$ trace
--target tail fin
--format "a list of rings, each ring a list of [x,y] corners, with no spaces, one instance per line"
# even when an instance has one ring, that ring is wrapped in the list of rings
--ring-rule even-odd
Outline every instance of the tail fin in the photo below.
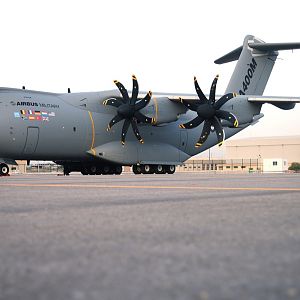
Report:
[[[244,95],[262,95],[266,86],[276,60],[278,55],[278,50],[283,50],[300,49],[300,43],[265,43],[261,40],[251,35],[245,37],[243,45],[220,58],[215,61],[216,64],[221,64],[233,61],[238,60],[235,68],[225,93],[235,92]]]

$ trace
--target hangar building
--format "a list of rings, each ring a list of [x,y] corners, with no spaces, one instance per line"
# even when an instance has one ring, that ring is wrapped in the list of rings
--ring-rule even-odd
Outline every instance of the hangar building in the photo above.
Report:
[[[274,165],[274,171],[278,171],[278,166],[282,164],[282,171],[286,170],[292,162],[300,162],[300,135],[295,136],[260,137],[253,138],[237,139],[232,139],[226,140],[221,158],[212,157],[207,155],[205,158],[188,160],[184,165],[177,168],[178,171],[206,171],[210,170],[217,171],[245,171],[243,172],[256,171],[260,172],[265,171],[270,163]]]
[[[235,140],[230,140],[226,141],[226,159],[242,159],[249,158],[256,159],[254,158],[266,159],[279,158],[286,159],[290,165],[293,162],[300,162],[300,135],[298,136],[291,136],[269,137],[263,137],[251,138]]]

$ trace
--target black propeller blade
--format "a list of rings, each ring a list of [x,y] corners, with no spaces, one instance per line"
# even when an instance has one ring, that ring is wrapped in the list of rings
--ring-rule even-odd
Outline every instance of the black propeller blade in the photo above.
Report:
[[[152,124],[155,119],[147,117],[140,112],[140,110],[147,106],[151,99],[152,94],[150,90],[146,96],[142,99],[138,101],[139,86],[135,75],[132,75],[133,85],[132,94],[130,98],[126,89],[121,83],[116,80],[114,82],[118,88],[123,98],[111,98],[103,101],[103,105],[108,105],[113,106],[117,108],[117,115],[108,123],[107,131],[109,131],[114,125],[123,120],[125,121],[122,128],[121,141],[122,145],[124,145],[126,136],[128,129],[131,124],[134,134],[140,143],[144,143],[139,131],[137,124],[138,121],[143,123],[147,123]]]
[[[181,128],[191,129],[197,127],[204,122],[202,132],[199,139],[195,145],[195,147],[200,147],[207,139],[212,129],[213,128],[217,136],[219,145],[223,143],[225,137],[223,128],[220,119],[228,120],[234,127],[238,127],[238,121],[235,115],[229,112],[222,110],[220,110],[221,106],[231,99],[237,95],[234,93],[229,93],[222,96],[216,103],[215,95],[216,91],[216,87],[217,81],[219,76],[217,75],[214,79],[211,86],[209,97],[208,100],[200,88],[198,83],[196,77],[194,77],[194,83],[196,91],[200,101],[193,103],[189,103],[180,98],[180,101],[189,109],[197,112],[197,117],[190,121],[184,124],[179,125],[180,129]]]

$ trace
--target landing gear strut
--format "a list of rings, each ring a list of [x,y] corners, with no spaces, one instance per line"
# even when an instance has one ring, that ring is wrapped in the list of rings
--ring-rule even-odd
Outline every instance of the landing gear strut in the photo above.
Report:
[[[0,166],[0,176],[8,176],[9,174],[9,169],[8,165],[7,165],[3,163],[1,163]]]
[[[64,165],[63,172],[64,172],[64,176],[69,176],[71,171],[69,167],[70,166]]]

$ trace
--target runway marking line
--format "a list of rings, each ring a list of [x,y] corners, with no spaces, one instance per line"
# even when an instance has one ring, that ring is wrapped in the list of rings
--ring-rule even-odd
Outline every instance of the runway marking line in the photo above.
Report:
[[[0,183],[0,186],[5,187],[9,187],[7,186],[14,187],[51,187],[74,188],[94,188],[117,189],[153,189],[186,190],[228,190],[259,191],[300,191],[300,188],[285,188],[277,187],[279,188],[265,187],[215,187],[193,186],[158,186],[136,185],[131,186],[129,185],[95,185],[87,184],[89,185],[79,184],[38,184],[4,183]]]

